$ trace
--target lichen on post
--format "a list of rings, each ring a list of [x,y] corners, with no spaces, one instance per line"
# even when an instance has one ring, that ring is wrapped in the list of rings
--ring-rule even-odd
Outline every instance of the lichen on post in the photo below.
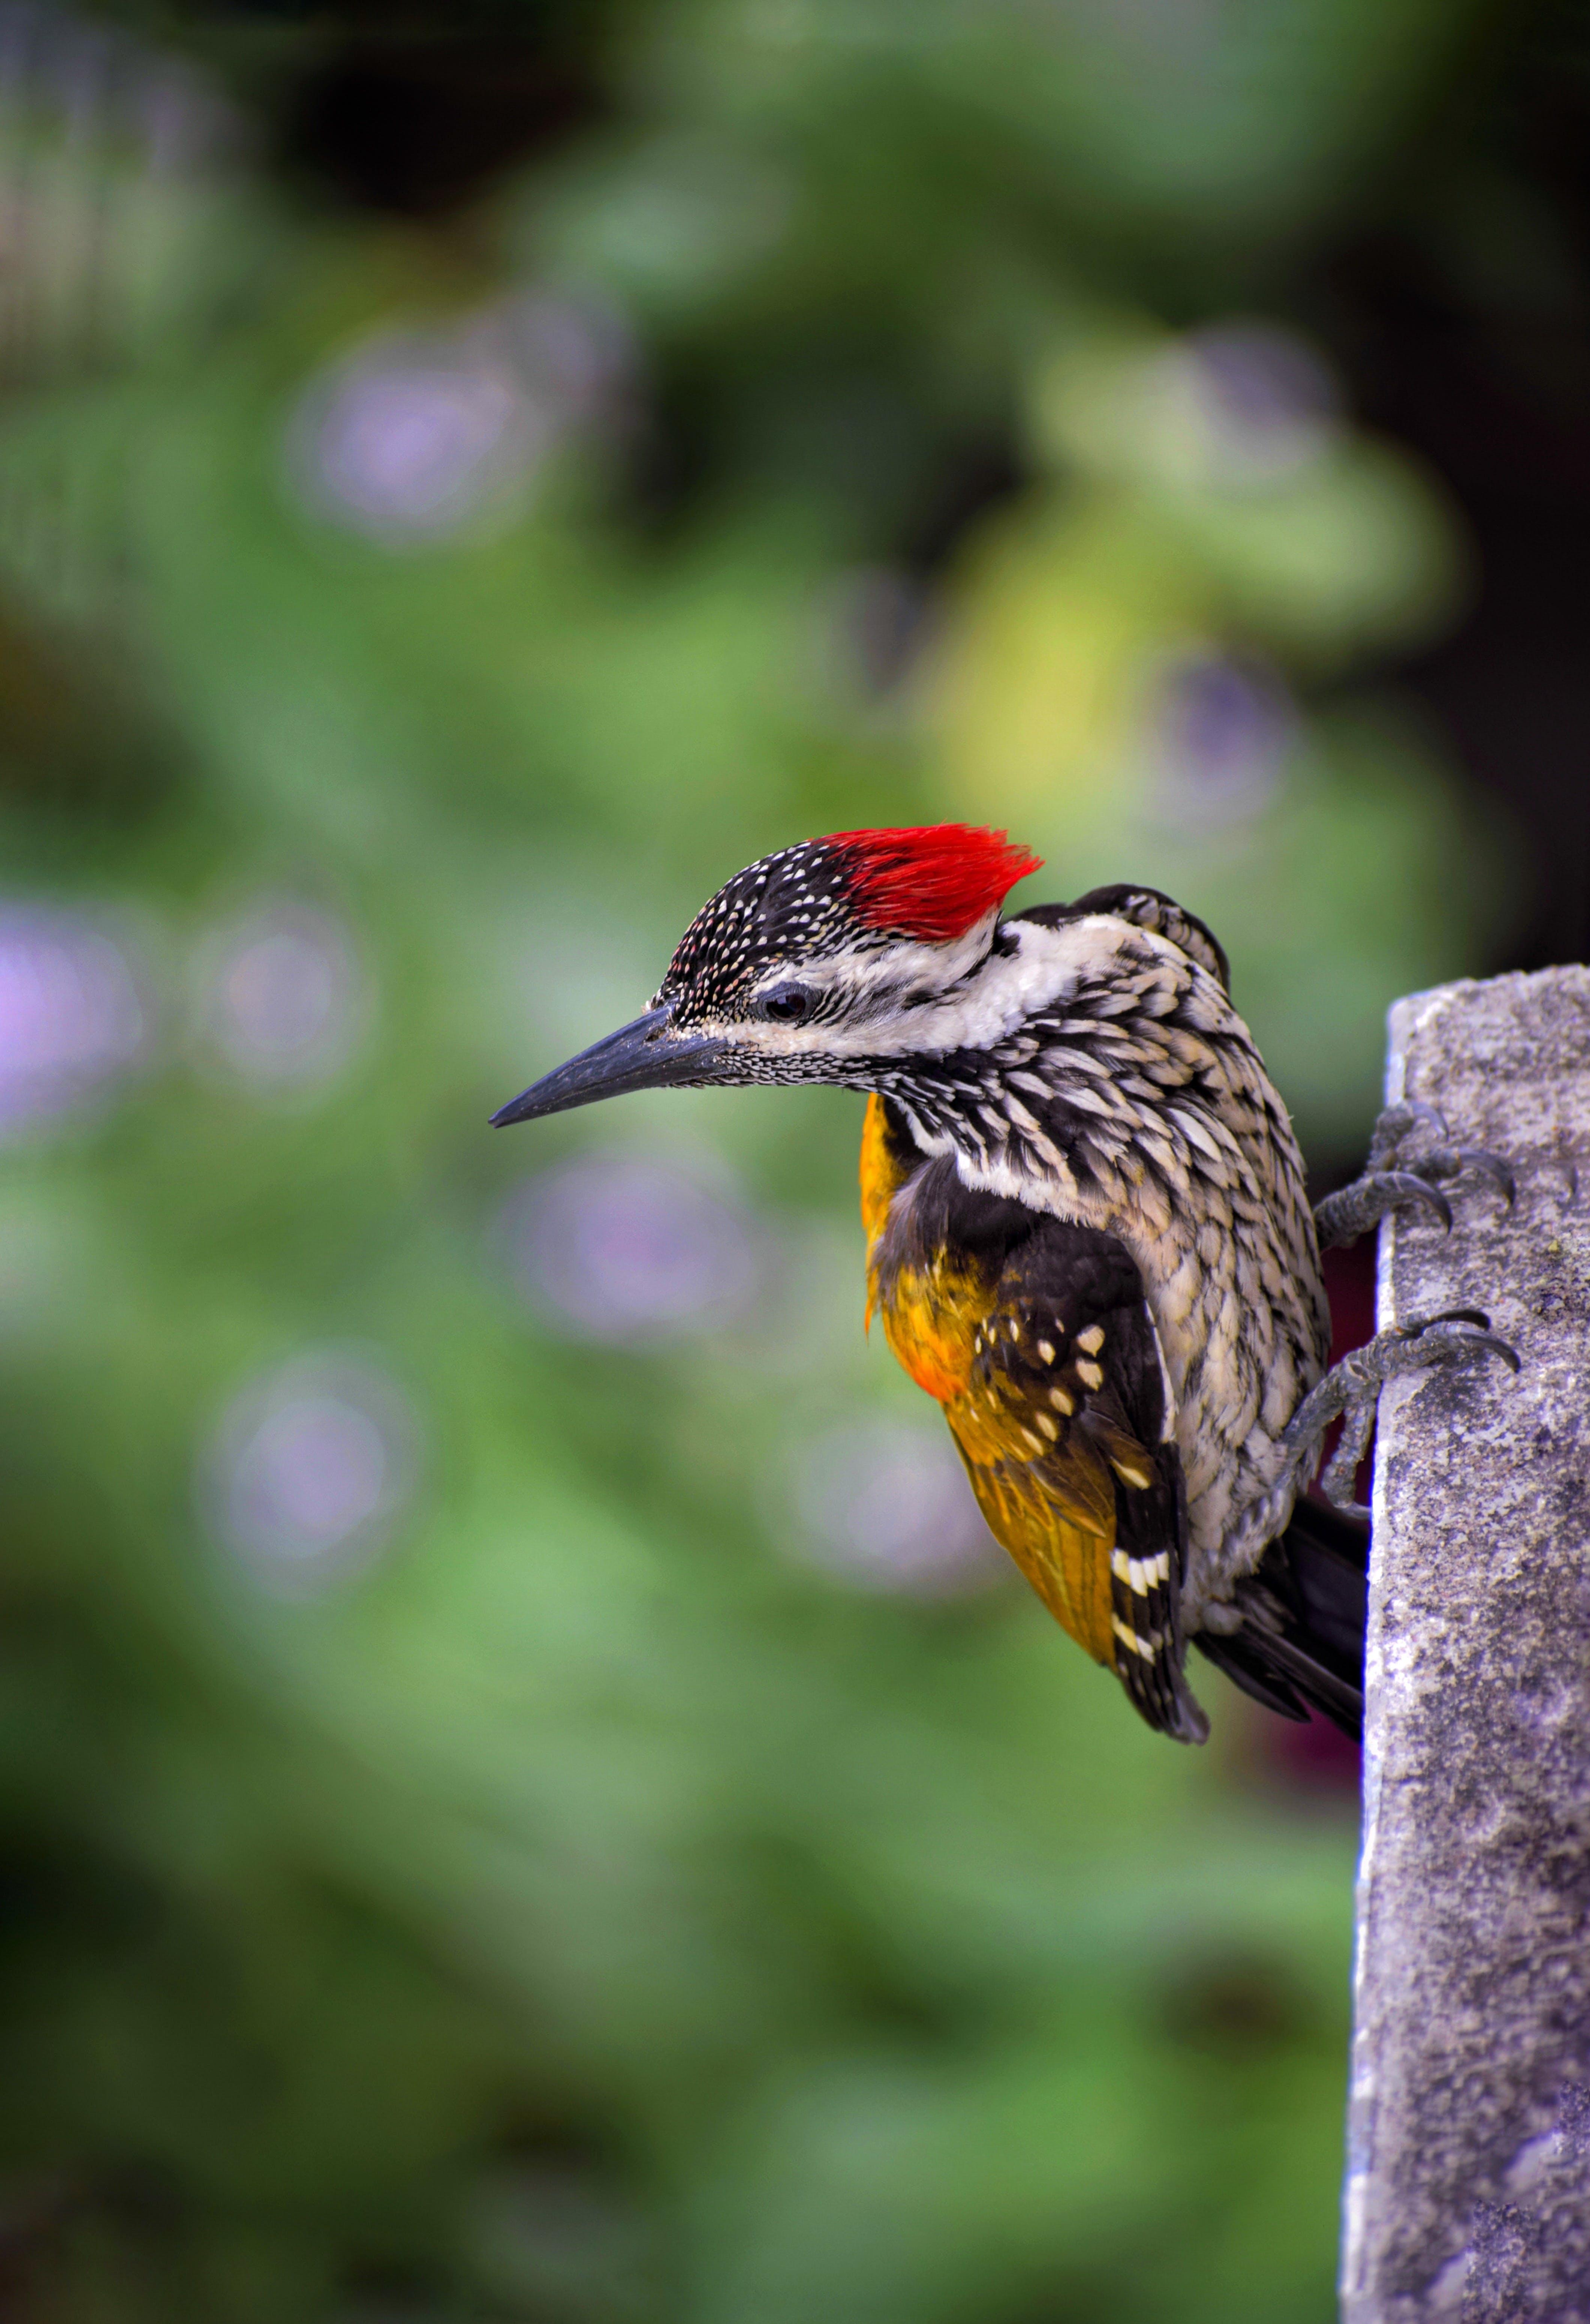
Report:
[[[1515,1208],[1480,1188],[1458,1198],[1454,1231],[1393,1216],[1381,1230],[1381,1328],[1457,1305],[1482,1307],[1523,1360],[1518,1379],[1496,1367],[1405,1376],[1383,1393],[1377,1437],[1366,1688],[1365,1762],[1343,2272],[1345,2324],[1484,2324],[1590,2319],[1590,969],[1576,966],[1449,986],[1399,1001],[1392,1012],[1388,1096],[1438,1107],[1455,1142],[1505,1153],[1517,1173]]]

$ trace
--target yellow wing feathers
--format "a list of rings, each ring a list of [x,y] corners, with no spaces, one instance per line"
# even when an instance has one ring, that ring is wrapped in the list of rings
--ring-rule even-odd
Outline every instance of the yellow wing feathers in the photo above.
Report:
[[[869,1245],[869,1311],[879,1311],[891,1349],[915,1381],[942,1404],[989,1528],[1062,1625],[1098,1662],[1117,1669],[1137,1632],[1119,1617],[1120,1581],[1111,1567],[1117,1537],[1117,1486],[1146,1493],[1161,1483],[1160,1463],[1129,1428],[1109,1379],[1108,1323],[1094,1320],[1069,1329],[1057,1303],[1029,1280],[1031,1264],[997,1250],[978,1254],[930,1234],[917,1248],[889,1249],[885,1230],[911,1171],[891,1135],[881,1100],[869,1101],[862,1157],[863,1213]]]
[[[859,1170],[862,1220],[868,1244],[869,1314],[872,1307],[872,1271],[874,1254],[887,1221],[891,1200],[905,1182],[909,1167],[892,1139],[883,1099],[875,1093],[869,1098],[864,1116]]]
[[[1136,1264],[1117,1238],[965,1185],[951,1158],[922,1156],[901,1119],[877,1095],[869,1102],[862,1149],[862,1205],[869,1242],[869,1314],[880,1313],[891,1349],[915,1381],[941,1403],[988,1525],[1057,1620],[1097,1661],[1114,1671],[1149,1724],[1191,1741],[1208,1730],[1181,1679],[1178,1603],[1187,1542],[1185,1499],[1164,1366]]]
[[[1063,1628],[1097,1660],[1113,1668],[1117,1662],[1110,1557],[1117,1533],[1116,1492],[1108,1455],[1111,1451],[1146,1478],[1153,1462],[1122,1434],[1107,1447],[1086,1434],[1090,1401],[1084,1374],[1098,1371],[1052,1316],[1036,1314],[1008,1298],[1012,1286],[1003,1277],[993,1284],[967,1388],[945,1411],[988,1526]]]

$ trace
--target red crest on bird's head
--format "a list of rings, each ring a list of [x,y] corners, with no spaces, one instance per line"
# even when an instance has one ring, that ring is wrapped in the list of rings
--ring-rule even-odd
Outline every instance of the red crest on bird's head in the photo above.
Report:
[[[1040,859],[1009,842],[1005,833],[952,824],[927,827],[859,831],[813,838],[775,852],[737,873],[697,915],[677,947],[657,1000],[675,1003],[676,1023],[734,1017],[748,1001],[761,978],[775,971],[851,956],[872,962],[896,944],[951,946],[991,918],[1013,883],[1038,866]]]
[[[845,865],[850,905],[863,926],[936,943],[952,941],[972,927],[1000,902],[1016,881],[1040,868],[1043,860],[1008,839],[1006,833],[958,823],[930,826],[856,831],[833,835],[813,844],[832,852]]]

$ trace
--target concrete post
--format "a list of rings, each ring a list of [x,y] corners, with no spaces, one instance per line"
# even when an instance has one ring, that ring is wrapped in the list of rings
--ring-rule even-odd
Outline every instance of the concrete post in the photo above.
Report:
[[[1346,2324],[1590,2324],[1590,968],[1567,967],[1417,994],[1392,1009],[1388,1098],[1424,1099],[1444,1113],[1454,1142],[1505,1152],[1518,1174],[1519,1201],[1511,1217],[1487,1191],[1459,1192],[1451,1236],[1432,1223],[1387,1222],[1380,1252],[1380,1325],[1458,1305],[1481,1306],[1524,1360],[1517,1380],[1502,1366],[1402,1379],[1382,1397],[1375,1468],[1364,1806],[1343,2278]]]

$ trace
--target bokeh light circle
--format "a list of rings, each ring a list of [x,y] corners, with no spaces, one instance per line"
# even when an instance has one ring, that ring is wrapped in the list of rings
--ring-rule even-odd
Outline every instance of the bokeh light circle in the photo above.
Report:
[[[311,1087],[331,1080],[343,1069],[366,1028],[371,1007],[368,989],[349,930],[331,914],[290,898],[267,898],[210,935],[198,950],[194,976],[196,1011],[202,1045],[232,1077],[262,1092]]]
[[[286,477],[295,499],[312,514],[391,549],[423,549],[463,533],[489,533],[514,521],[528,506],[547,454],[569,429],[617,421],[627,406],[633,356],[630,337],[609,309],[543,291],[528,291],[482,309],[453,327],[389,329],[376,333],[310,379],[290,420],[286,440]]]
[[[418,1425],[412,1406],[389,1374],[366,1359],[335,1351],[310,1351],[249,1384],[228,1406],[200,1459],[199,1505],[207,1528],[271,1593],[293,1599],[316,1595],[368,1564],[389,1543],[413,1495],[418,1470]]]
[[[795,1522],[780,1528],[796,1559],[861,1590],[937,1598],[979,1592],[1006,1578],[1013,1571],[985,1524],[958,1456],[945,1431],[878,1419],[837,1426],[797,1445],[786,1463],[787,1505]]]
[[[124,948],[81,912],[31,901],[0,902],[0,1136],[14,1135],[68,1111],[136,1064],[147,1043],[147,1013],[130,957]]]
[[[766,1276],[764,1237],[752,1214],[726,1181],[679,1160],[599,1152],[584,1154],[516,1188],[501,1215],[502,1240],[513,1281],[539,1314],[566,1334],[598,1342],[623,1343],[712,1332],[749,1310]]]

